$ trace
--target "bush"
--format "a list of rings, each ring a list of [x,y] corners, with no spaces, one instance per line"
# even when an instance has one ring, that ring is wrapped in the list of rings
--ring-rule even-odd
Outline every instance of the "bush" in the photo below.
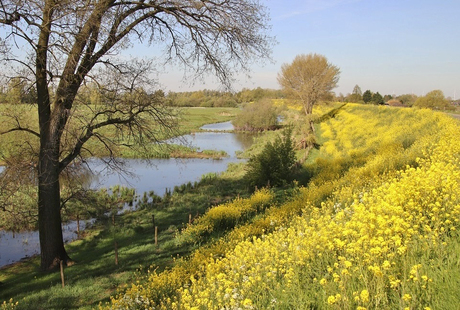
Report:
[[[413,105],[413,106],[421,108],[427,108],[437,110],[448,110],[453,109],[449,102],[444,96],[443,92],[440,90],[435,90],[426,94],[426,96],[421,97],[417,98],[417,99]]]
[[[280,186],[290,181],[296,159],[293,142],[291,138],[292,128],[285,131],[284,136],[278,136],[273,143],[268,142],[260,153],[251,157],[248,162],[246,176],[251,186],[264,186],[268,185],[275,186]]]
[[[278,116],[277,109],[273,105],[272,101],[268,99],[264,99],[257,102],[246,105],[242,110],[237,116],[235,120],[232,122],[237,130],[250,131],[257,131],[272,130],[276,128],[278,124],[277,118]]]

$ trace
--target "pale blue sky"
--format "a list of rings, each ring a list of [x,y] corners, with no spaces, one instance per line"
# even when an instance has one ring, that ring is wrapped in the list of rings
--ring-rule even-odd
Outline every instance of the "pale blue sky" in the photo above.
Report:
[[[446,96],[460,98],[460,0],[302,0],[262,0],[270,10],[272,28],[271,34],[275,36],[278,42],[273,51],[274,64],[268,63],[264,66],[254,66],[251,80],[241,77],[234,86],[236,90],[247,87],[279,88],[276,77],[282,64],[291,62],[297,54],[317,53],[326,56],[330,62],[341,69],[339,85],[334,92],[346,94],[351,92],[357,83],[363,92],[368,89],[383,94],[397,94],[413,93],[417,95],[423,95],[432,90],[441,89]],[[189,85],[181,81],[181,74],[169,70],[169,74],[160,75],[160,81],[167,90],[182,91],[192,89],[217,88],[210,78],[206,84]]]

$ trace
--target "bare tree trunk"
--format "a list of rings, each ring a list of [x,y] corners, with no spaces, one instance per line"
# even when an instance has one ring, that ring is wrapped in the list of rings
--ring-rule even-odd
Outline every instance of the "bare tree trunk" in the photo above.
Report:
[[[53,150],[42,149],[40,153],[39,166],[38,206],[39,212],[38,211],[39,234],[41,254],[41,270],[49,270],[58,268],[61,260],[68,264],[70,261],[64,246],[61,222],[60,203],[59,168],[58,158]]]
[[[300,161],[298,162],[301,164],[303,164],[308,158],[308,156],[310,152],[313,147],[314,146],[310,144],[305,147],[305,151],[304,155]]]
[[[315,134],[315,131],[314,124],[312,116],[313,114],[312,109],[313,111],[313,103],[309,102],[306,105],[305,110],[306,116],[309,123],[310,130],[312,134]]]
[[[58,268],[61,260],[67,264],[69,258],[64,247],[60,209],[59,162],[60,139],[59,134],[59,124],[56,120],[56,113],[51,113],[51,105],[47,81],[47,57],[48,43],[51,31],[51,25],[53,10],[53,5],[51,1],[46,1],[43,11],[43,18],[36,53],[36,76],[37,98],[40,133],[40,148],[38,168],[38,214],[39,234],[41,257],[41,270],[48,270]]]

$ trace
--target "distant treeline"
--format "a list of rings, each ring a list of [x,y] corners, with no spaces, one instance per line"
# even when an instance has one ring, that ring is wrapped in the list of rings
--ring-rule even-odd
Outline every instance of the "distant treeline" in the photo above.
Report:
[[[114,97],[125,97],[127,101],[142,94],[146,98],[151,97],[157,99],[163,97],[165,104],[176,107],[236,107],[238,104],[256,102],[266,98],[273,99],[283,99],[287,97],[281,90],[273,89],[266,89],[259,87],[252,89],[244,88],[238,92],[233,92],[213,90],[203,90],[184,92],[170,92],[166,93],[162,90],[128,89],[115,94],[102,85],[90,82],[81,86],[76,98],[76,104],[96,105],[112,101]],[[460,101],[447,97],[439,90],[434,90],[423,96],[417,96],[413,94],[391,95],[382,95],[378,92],[367,90],[363,92],[357,84],[351,93],[344,95],[331,92],[322,100],[332,102],[343,102],[373,104],[387,104],[395,106],[412,107],[412,106],[430,108],[438,110],[447,110],[459,105]],[[21,103],[26,104],[35,104],[37,95],[35,86],[25,79],[16,77],[0,85],[0,103],[15,104]],[[51,96],[54,95],[51,88]]]
[[[166,93],[161,90],[156,90],[151,94],[155,93],[157,99],[160,92],[163,97],[168,105],[180,107],[236,107],[238,104],[257,101],[264,98],[277,99],[285,97],[280,90],[258,88],[250,89],[245,88],[238,92],[234,92],[211,90],[204,90],[184,92],[170,92]],[[15,104],[21,103],[32,104],[36,103],[36,90],[34,86],[24,79],[18,78],[14,78],[0,87],[0,103]],[[76,104],[100,104],[107,100],[113,99],[114,94],[108,92],[103,85],[98,85],[95,83],[89,83],[82,85],[76,99]],[[149,94],[149,91],[142,89],[131,90],[131,93],[140,93]],[[130,96],[127,94],[118,92],[117,96]]]
[[[247,89],[245,88],[240,91],[235,93],[210,90],[203,90],[188,92],[168,92],[167,97],[170,104],[174,106],[189,107],[235,107],[239,104],[244,103],[254,102],[264,98],[269,98],[273,99],[284,98],[283,93],[279,90],[263,89],[259,87],[254,89]]]

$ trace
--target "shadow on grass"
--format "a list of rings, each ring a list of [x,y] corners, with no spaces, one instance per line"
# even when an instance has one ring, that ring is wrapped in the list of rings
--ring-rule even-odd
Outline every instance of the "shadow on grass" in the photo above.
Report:
[[[189,220],[189,213],[194,217],[198,214],[203,214],[210,206],[230,200],[239,195],[249,195],[243,185],[241,179],[232,179],[208,178],[198,184],[179,193],[173,193],[160,204],[146,204],[140,210],[116,216],[114,226],[111,218],[102,219],[90,230],[85,232],[85,237],[66,246],[68,253],[77,264],[65,268],[65,287],[62,286],[59,272],[43,272],[39,270],[40,262],[39,256],[20,263],[0,269],[0,303],[12,299],[19,302],[17,309],[88,309],[106,301],[127,283],[131,282],[140,274],[145,273],[152,265],[160,271],[174,264],[174,258],[189,255],[196,245],[176,245],[175,238],[177,233]],[[152,220],[152,214],[155,218],[155,224],[158,228],[158,244],[155,246],[155,231]],[[118,246],[118,265],[115,264],[115,241]]]

